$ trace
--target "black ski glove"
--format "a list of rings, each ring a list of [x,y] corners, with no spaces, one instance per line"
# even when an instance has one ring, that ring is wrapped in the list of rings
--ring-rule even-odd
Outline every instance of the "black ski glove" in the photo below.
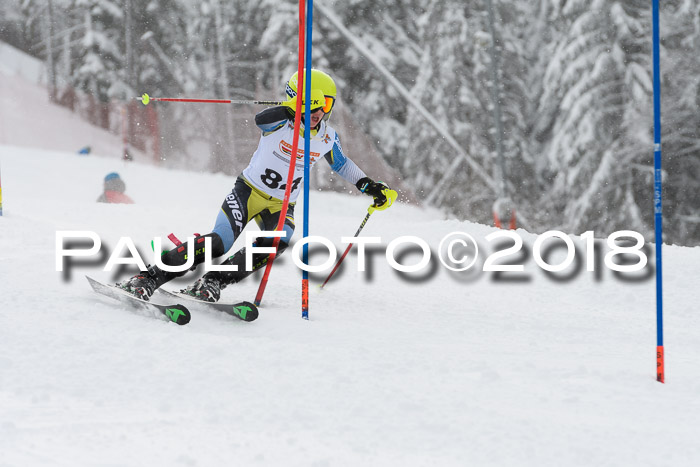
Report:
[[[391,188],[383,182],[375,182],[368,177],[362,177],[356,184],[356,186],[361,192],[373,197],[375,207],[382,207],[387,201],[387,197],[385,191]]]

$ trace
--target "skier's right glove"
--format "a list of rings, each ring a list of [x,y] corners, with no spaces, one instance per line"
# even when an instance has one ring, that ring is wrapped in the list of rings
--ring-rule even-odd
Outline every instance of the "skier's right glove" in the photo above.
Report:
[[[383,182],[375,182],[368,177],[364,177],[357,182],[356,186],[361,192],[373,197],[374,199],[374,205],[369,209],[374,210],[384,210],[391,206],[397,197],[397,192],[391,189]]]

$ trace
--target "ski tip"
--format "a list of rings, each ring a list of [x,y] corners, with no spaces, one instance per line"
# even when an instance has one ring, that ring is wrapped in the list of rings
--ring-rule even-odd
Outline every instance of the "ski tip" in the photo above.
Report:
[[[184,325],[189,323],[191,319],[191,314],[187,308],[183,305],[177,304],[165,308],[165,315],[172,321],[179,325]]]
[[[232,310],[229,312],[244,321],[249,322],[253,321],[257,319],[259,315],[259,310],[255,304],[245,301],[233,305]]]
[[[96,290],[99,286],[99,282],[87,275],[85,276],[91,286],[93,290]]]

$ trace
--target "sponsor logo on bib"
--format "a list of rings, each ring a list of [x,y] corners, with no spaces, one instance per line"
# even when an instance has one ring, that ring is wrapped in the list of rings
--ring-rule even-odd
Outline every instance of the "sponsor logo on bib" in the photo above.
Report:
[[[293,146],[292,145],[283,140],[279,144],[280,151],[287,156],[291,158]],[[313,163],[320,157],[320,153],[312,151],[310,157],[311,164]],[[304,152],[302,148],[298,148],[297,153],[297,160],[302,160],[304,157]]]

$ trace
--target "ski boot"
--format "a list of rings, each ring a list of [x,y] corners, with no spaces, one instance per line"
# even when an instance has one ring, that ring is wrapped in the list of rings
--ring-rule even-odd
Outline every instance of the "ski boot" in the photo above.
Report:
[[[140,273],[125,281],[116,284],[116,286],[136,297],[143,300],[148,301],[160,284],[157,283],[156,273],[153,268],[149,268],[149,270],[144,273]]]
[[[186,288],[181,290],[181,293],[188,295],[196,299],[208,302],[217,302],[220,298],[222,288],[219,279],[205,275],[194,283]]]
[[[169,272],[162,270],[156,266],[149,266],[147,270],[136,275],[126,281],[117,284],[117,286],[134,296],[141,299],[148,301],[157,288],[170,281],[187,273],[187,271],[173,272]],[[195,253],[194,264],[191,269],[204,261],[205,257],[204,251],[205,237],[212,237],[212,254],[214,258],[220,256],[224,253],[222,240],[216,233],[211,233],[204,236],[198,236],[195,241]],[[186,243],[178,246],[163,255],[161,259],[163,263],[169,266],[176,266],[184,264],[187,258],[188,244]]]

